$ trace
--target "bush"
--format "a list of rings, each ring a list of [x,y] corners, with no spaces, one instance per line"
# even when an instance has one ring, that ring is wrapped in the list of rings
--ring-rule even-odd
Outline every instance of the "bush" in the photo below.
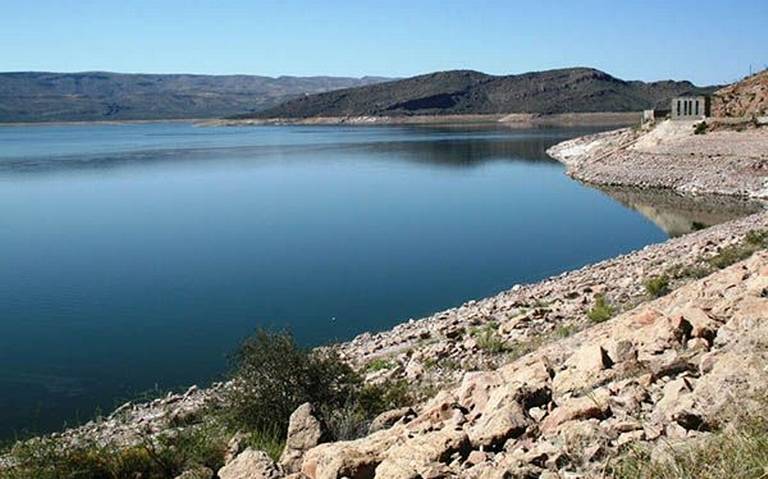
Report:
[[[395,366],[393,362],[384,358],[375,358],[371,360],[371,361],[367,363],[364,369],[365,372],[373,372],[386,369],[390,369]]]
[[[145,438],[137,445],[122,447],[112,444],[104,444],[85,438],[74,444],[60,439],[40,438],[17,443],[9,453],[13,465],[0,471],[0,479],[122,479],[127,478],[160,479],[172,478],[193,467],[206,467],[216,470],[222,466],[228,437],[220,427],[205,425],[154,438]]]
[[[588,318],[593,322],[597,323],[606,321],[614,316],[614,309],[606,300],[604,295],[600,294],[595,296],[595,302],[592,308],[587,313]]]
[[[368,384],[359,389],[353,398],[341,408],[323,408],[321,412],[332,438],[336,440],[352,440],[365,435],[373,418],[382,412],[393,409],[413,404],[415,400],[408,382],[401,380],[375,384]]]
[[[706,133],[708,127],[707,122],[703,121],[698,123],[694,126],[694,134],[697,135],[701,135]]]
[[[645,288],[647,293],[653,298],[658,298],[665,295],[669,292],[669,279],[667,275],[662,275],[653,277],[645,281]]]
[[[560,338],[565,338],[570,336],[576,332],[576,328],[572,325],[564,324],[557,327],[555,331],[555,335]]]
[[[352,400],[357,391],[362,387],[362,379],[332,351],[326,350],[322,352],[312,351],[298,347],[290,333],[261,330],[244,342],[234,357],[234,384],[227,394],[226,419],[232,427],[250,432],[278,431],[285,435],[290,415],[302,403],[309,402],[321,409],[341,408]]]
[[[480,349],[492,354],[498,354],[504,352],[508,349],[506,343],[497,332],[497,325],[494,323],[490,323],[485,326],[477,330],[473,333],[476,338],[477,344]]]

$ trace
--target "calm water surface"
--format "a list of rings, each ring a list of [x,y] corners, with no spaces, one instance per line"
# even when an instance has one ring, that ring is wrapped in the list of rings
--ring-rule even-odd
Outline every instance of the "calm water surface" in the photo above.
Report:
[[[391,326],[402,321],[663,240],[668,235],[647,218],[605,194],[572,181],[543,153],[547,146],[585,131],[556,129],[527,130],[373,127],[199,128],[186,124],[0,127],[0,436],[24,429],[46,430],[89,417],[147,389],[202,384],[223,374],[227,356],[241,339],[259,326],[290,327],[303,344],[317,344]]]

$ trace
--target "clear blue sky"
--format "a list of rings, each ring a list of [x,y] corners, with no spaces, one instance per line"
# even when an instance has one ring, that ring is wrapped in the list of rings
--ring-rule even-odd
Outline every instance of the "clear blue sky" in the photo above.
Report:
[[[105,70],[127,72],[247,73],[274,76],[283,75],[406,76],[438,70],[465,68],[500,74],[579,65],[595,67],[629,80],[688,79],[700,84],[730,82],[768,63],[768,0],[532,0],[528,1],[500,0],[344,0],[1,0],[0,5],[0,71],[38,70],[57,71]]]

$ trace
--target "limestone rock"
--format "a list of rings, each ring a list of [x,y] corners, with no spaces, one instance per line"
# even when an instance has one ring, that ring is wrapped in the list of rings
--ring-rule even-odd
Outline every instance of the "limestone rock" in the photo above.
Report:
[[[542,422],[540,426],[540,431],[544,434],[554,431],[562,424],[569,421],[596,418],[601,418],[607,414],[610,410],[607,391],[602,389],[588,395],[567,400],[554,409]]]
[[[264,452],[248,448],[241,453],[234,459],[219,470],[217,475],[221,479],[279,479],[283,475],[272,459]]]
[[[304,403],[295,410],[290,416],[288,429],[285,446],[280,458],[280,464],[286,472],[292,473],[297,472],[301,469],[301,461],[304,453],[313,447],[317,446],[326,436],[326,431],[324,426],[320,420],[315,417],[315,412],[313,406],[309,403]]]
[[[411,419],[416,415],[414,411],[411,407],[404,407],[383,412],[373,419],[369,427],[369,434],[375,432],[386,429],[390,427],[399,421]]]

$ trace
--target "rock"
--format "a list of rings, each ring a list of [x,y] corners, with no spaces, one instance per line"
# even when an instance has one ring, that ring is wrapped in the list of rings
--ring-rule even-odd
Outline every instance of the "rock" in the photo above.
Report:
[[[712,318],[702,309],[694,306],[688,306],[681,311],[680,314],[684,320],[691,324],[692,328],[691,332],[691,336],[695,338],[700,338],[706,340],[710,345],[713,341],[720,324]]]
[[[642,440],[645,436],[644,431],[640,430],[634,430],[636,431],[626,432],[620,434],[616,442],[617,446],[621,447],[626,444]]]
[[[186,471],[176,477],[175,479],[212,479],[214,476],[214,472],[210,469],[206,467],[200,466]]]
[[[279,463],[285,471],[291,473],[298,472],[301,468],[301,464],[302,458],[305,452],[321,443],[326,436],[325,426],[315,416],[315,412],[313,406],[309,403],[304,403],[295,410],[290,416],[288,429],[285,446],[280,458]]]
[[[309,450],[304,456],[301,472],[312,479],[335,479],[346,477],[358,479],[373,478],[377,467],[383,460],[390,448],[405,441],[409,434],[404,425],[396,425],[389,429],[380,431],[354,441],[344,441],[332,443],[323,443]]]
[[[443,429],[443,430],[431,432],[416,436],[407,440],[402,444],[393,447],[386,452],[386,457],[376,469],[375,474],[376,479],[415,479],[423,476],[425,472],[437,463],[446,462],[454,452],[460,453],[469,450],[469,440],[466,433],[462,431]]]
[[[530,422],[516,396],[517,389],[505,387],[495,389],[490,397],[482,415],[471,425],[468,431],[471,443],[474,448],[487,447],[502,444],[511,437],[517,437],[525,431]]]
[[[466,463],[470,465],[477,465],[485,462],[489,460],[489,456],[486,452],[475,450],[470,452],[466,459]]]
[[[267,454],[262,451],[258,451],[248,448],[241,453],[234,459],[219,470],[217,475],[221,479],[280,479],[283,475],[277,466]]]
[[[551,411],[549,415],[544,419],[540,425],[540,429],[543,435],[554,431],[562,424],[569,421],[593,418],[602,418],[607,415],[610,410],[607,391],[601,389],[587,396],[580,397],[567,400]]]
[[[588,344],[578,349],[565,363],[565,369],[557,374],[554,379],[552,389],[556,398],[560,398],[568,393],[589,390],[602,381],[608,376],[602,372],[611,367],[613,363],[606,350],[599,345]]]
[[[373,419],[368,430],[369,434],[375,432],[389,428],[399,421],[406,421],[413,418],[416,415],[414,411],[411,407],[404,407],[383,412]]]
[[[247,435],[241,432],[236,432],[228,442],[225,453],[224,458],[224,463],[226,464],[230,462],[245,449],[245,442],[247,438]]]
[[[408,379],[416,379],[420,377],[424,374],[425,370],[424,366],[419,360],[415,358],[411,358],[405,368],[405,374]]]

